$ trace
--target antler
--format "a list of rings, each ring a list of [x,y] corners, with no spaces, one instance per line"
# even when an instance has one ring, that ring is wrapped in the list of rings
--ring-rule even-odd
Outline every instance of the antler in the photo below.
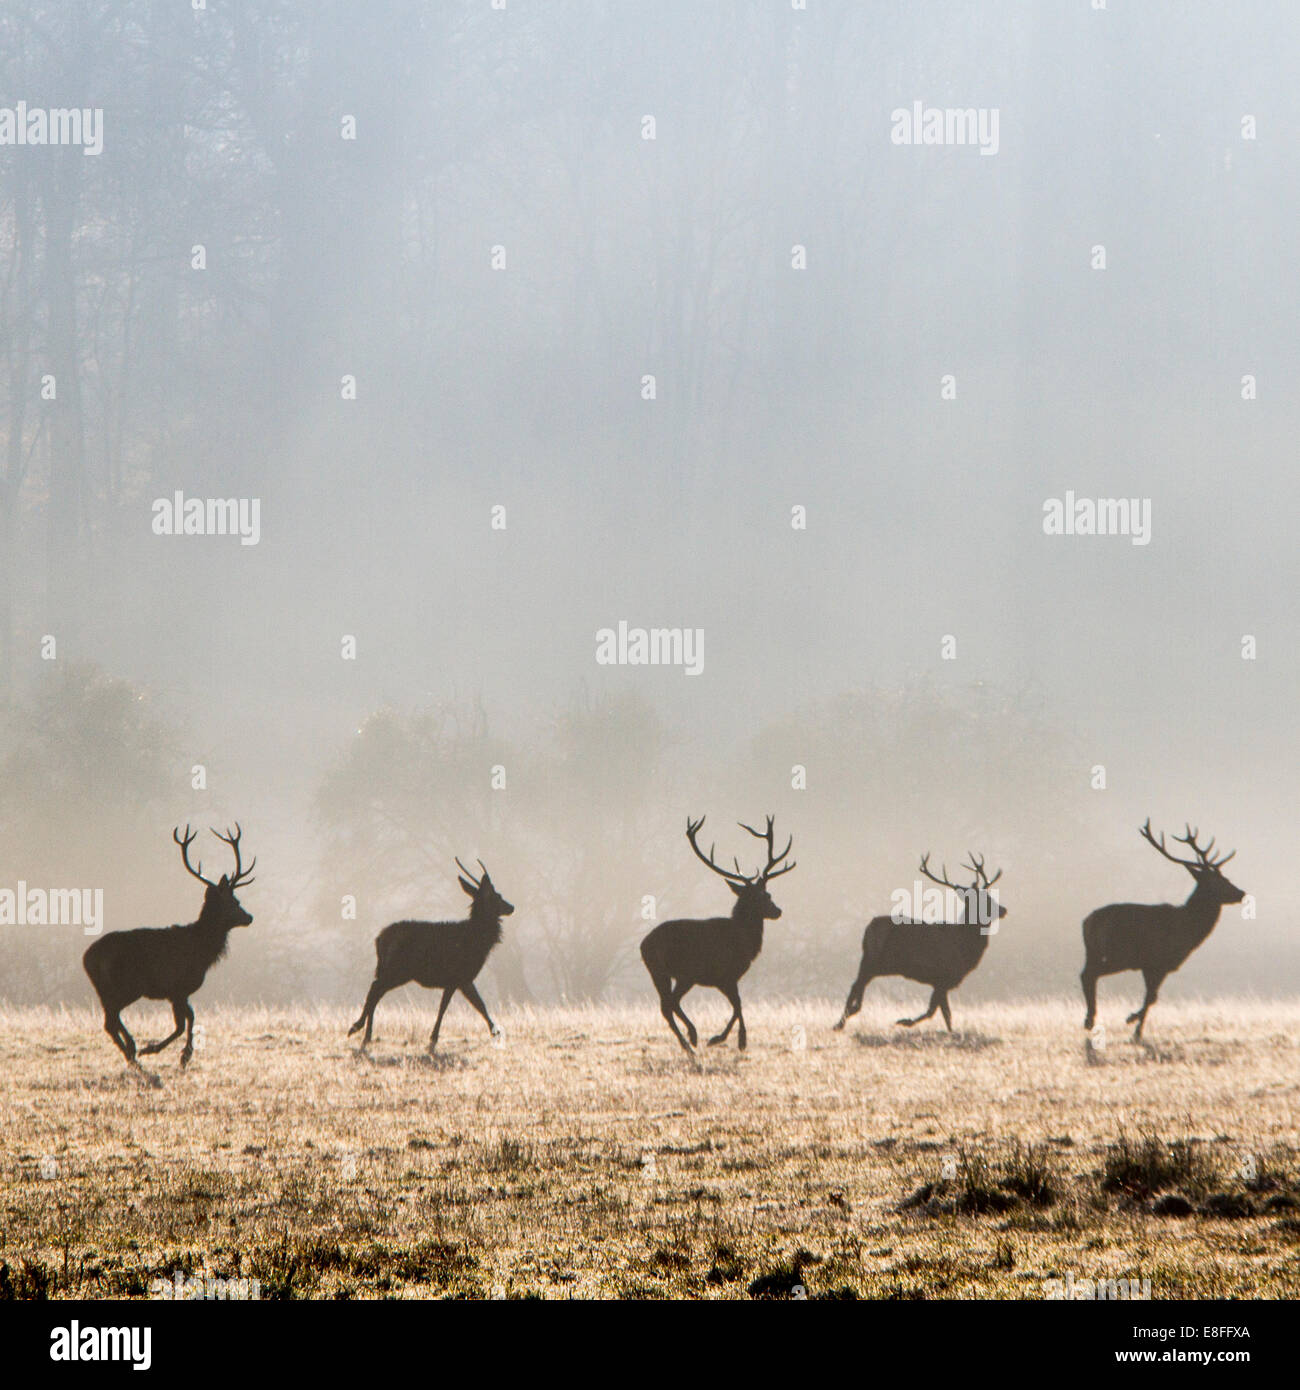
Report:
[[[211,880],[204,877],[201,872],[201,860],[197,870],[190,865],[188,858],[188,848],[197,837],[197,832],[191,832],[188,822],[183,840],[179,832],[179,827],[174,827],[173,834],[174,841],[181,847],[184,865],[189,873],[197,879],[209,886],[214,886]]]
[[[919,871],[936,884],[946,887],[960,893],[966,892],[964,888],[951,882],[947,876],[945,863],[942,869],[942,878],[936,876],[927,868],[930,854],[928,851],[922,858],[919,868]]]
[[[711,845],[708,857],[704,854],[697,843],[696,836],[704,823],[706,817],[702,816],[695,822],[688,817],[687,826],[687,838],[694,852],[711,870],[730,882],[739,884],[751,881],[739,870],[738,862],[734,873],[718,866],[712,857],[717,845]]]
[[[1200,868],[1217,870],[1235,855],[1235,850],[1215,860],[1211,857],[1215,841],[1214,836],[1203,849],[1197,843],[1199,831],[1191,829],[1190,824],[1185,824],[1185,835],[1174,837],[1175,841],[1188,845],[1196,856],[1195,861],[1185,860],[1170,853],[1165,847],[1165,837],[1162,831],[1158,842],[1153,836],[1149,816],[1145,825],[1140,830],[1140,834],[1167,859],[1190,869]]]
[[[1216,840],[1213,836],[1204,848],[1198,846],[1197,841],[1199,832],[1191,828],[1189,824],[1185,824],[1186,835],[1182,836],[1174,836],[1175,840],[1188,845],[1202,865],[1211,869],[1217,869],[1235,855],[1235,850],[1217,859],[1212,858],[1212,853]]]
[[[972,850],[970,854],[971,864],[963,865],[976,874],[976,882],[971,886],[988,890],[1002,875],[1003,870],[999,868],[992,878],[987,877],[984,866],[986,860],[981,856],[977,856]]]
[[[252,881],[250,876],[256,864],[256,856],[250,863],[247,869],[243,869],[239,842],[242,836],[242,831],[237,821],[233,833],[229,831],[224,835],[212,828],[213,834],[232,848],[235,858],[235,872],[228,880],[232,889]]]
[[[473,875],[461,862],[457,856],[455,862],[468,882],[476,889],[480,886],[483,880],[491,877],[480,857],[477,861],[482,871],[481,877],[476,881]]]
[[[786,847],[778,854],[774,852],[774,816],[769,814],[766,818],[766,832],[760,832],[743,823],[737,823],[750,834],[766,842],[768,854],[767,864],[751,881],[765,884],[772,879],[793,869],[796,865],[796,861],[792,861],[787,865],[777,868],[778,863],[789,854],[792,847],[792,835],[788,838]]]

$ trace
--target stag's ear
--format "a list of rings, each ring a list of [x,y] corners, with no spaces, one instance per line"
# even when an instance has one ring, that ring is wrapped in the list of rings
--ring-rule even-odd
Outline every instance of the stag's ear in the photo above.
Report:
[[[746,885],[738,884],[727,879],[727,885],[736,896],[740,896],[743,889]]]
[[[477,890],[474,885],[469,882],[465,877],[458,877],[458,881],[460,885],[467,894],[472,897],[476,896]]]
[[[229,885],[228,875],[223,873],[217,886],[223,888]]]

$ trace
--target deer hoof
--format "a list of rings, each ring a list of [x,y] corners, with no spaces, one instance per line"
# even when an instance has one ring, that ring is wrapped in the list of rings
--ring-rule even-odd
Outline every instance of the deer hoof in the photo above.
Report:
[[[191,1049],[187,1049],[181,1054],[180,1065],[182,1070],[186,1068],[192,1058],[193,1053]]]

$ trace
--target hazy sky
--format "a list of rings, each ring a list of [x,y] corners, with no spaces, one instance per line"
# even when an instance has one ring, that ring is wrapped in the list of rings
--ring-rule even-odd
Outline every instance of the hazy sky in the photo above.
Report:
[[[75,254],[86,448],[75,557],[51,551],[40,469],[27,480],[15,546],[16,692],[40,685],[39,636],[66,632],[63,653],[150,688],[182,732],[173,820],[203,817],[180,770],[207,759],[221,770],[220,813],[255,807],[264,841],[302,870],[313,854],[308,801],[368,713],[481,698],[494,729],[529,744],[576,692],[636,691],[673,730],[669,772],[704,799],[665,814],[706,811],[710,785],[770,789],[798,826],[788,769],[808,762],[810,801],[834,769],[864,756],[824,738],[824,704],[841,693],[933,688],[960,708],[979,686],[1054,732],[1068,777],[1046,796],[1000,728],[986,814],[953,812],[950,750],[892,742],[885,783],[863,767],[859,806],[837,811],[845,844],[895,830],[901,778],[935,789],[932,841],[954,859],[971,824],[1023,856],[1006,885],[1075,950],[1081,911],[1117,896],[1157,901],[1187,888],[1136,839],[1146,814],[1176,831],[1188,817],[1239,846],[1240,882],[1259,897],[1259,920],[1221,949],[1235,987],[1276,988],[1271,951],[1296,966],[1286,846],[1296,815],[1297,410],[1298,14],[1289,3],[1072,3],[534,4],[253,6],[142,31],[170,82],[120,79],[102,24],[58,72],[11,57],[0,102],[103,107],[104,153],[84,159]],[[1122,865],[1089,902],[1060,902],[1038,833],[1066,803],[1093,828],[1085,857]],[[152,506],[175,493],[259,500],[260,539],[154,535]],[[703,670],[598,665],[595,634],[619,626],[703,630]],[[882,910],[910,863],[832,864],[782,887]],[[1150,537],[1044,534],[1044,504],[1065,497],[1133,500]],[[898,143],[899,116],[928,110],[996,113],[997,145]],[[772,725],[771,769],[735,773],[738,752]],[[10,199],[16,171],[55,151],[0,149]],[[575,786],[569,824],[553,833],[582,835],[585,806]],[[719,822],[762,813],[750,804],[717,806]],[[665,874],[695,872],[680,842]],[[0,255],[13,255],[11,200]]]

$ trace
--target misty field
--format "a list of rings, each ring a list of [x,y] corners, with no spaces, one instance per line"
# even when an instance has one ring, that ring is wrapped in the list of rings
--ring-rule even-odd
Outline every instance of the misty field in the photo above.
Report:
[[[956,1007],[959,1033],[893,1027],[898,1008],[871,996],[855,1027],[835,1034],[838,1001],[749,1005],[750,1050],[705,1049],[700,1071],[690,1068],[652,1004],[499,1013],[506,1037],[499,1046],[460,999],[447,1015],[436,1062],[424,1056],[434,996],[385,1000],[368,1059],[348,1042],[343,1011],[197,1007],[202,1043],[188,1072],[178,1070],[179,1044],[148,1061],[158,1084],[124,1066],[89,1009],[0,1011],[1,1297],[148,1296],[151,1282],[184,1274],[258,1279],[262,1297],[738,1297],[763,1296],[1045,1298],[1054,1279],[1150,1280],[1151,1297],[1300,1297],[1300,1005],[1226,1001],[1157,1005],[1146,1049],[1128,1043],[1116,988],[1102,1007],[1112,1040],[1088,1058],[1077,1000]],[[162,1006],[127,1013],[140,1042],[170,1032],[170,1012]],[[706,995],[686,1002],[703,1034],[721,1025],[727,1006]]]

